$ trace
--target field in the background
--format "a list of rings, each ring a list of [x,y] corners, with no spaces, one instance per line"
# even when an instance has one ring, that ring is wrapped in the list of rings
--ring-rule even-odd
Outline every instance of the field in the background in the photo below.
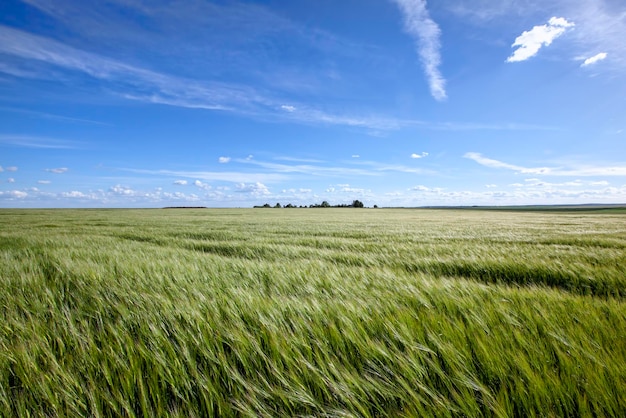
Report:
[[[312,209],[172,210],[0,210],[0,416],[340,416],[611,416],[626,417],[626,217],[622,214],[426,210]]]

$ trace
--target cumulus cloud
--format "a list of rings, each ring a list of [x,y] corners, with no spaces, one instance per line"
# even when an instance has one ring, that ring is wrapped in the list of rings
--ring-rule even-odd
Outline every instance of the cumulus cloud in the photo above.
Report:
[[[112,187],[108,190],[115,195],[126,196],[134,196],[136,192],[132,189],[128,187],[120,185],[117,185]]]
[[[297,108],[291,105],[283,105],[282,104],[281,109],[291,113],[292,111],[293,113],[296,109]]]
[[[23,199],[27,197],[28,193],[22,191],[15,190],[11,191],[0,191],[0,197],[6,197],[10,199],[14,199],[15,198],[19,199]]]
[[[259,182],[254,183],[249,183],[251,184],[241,183],[236,186],[236,191],[242,193],[248,193],[254,196],[265,196],[271,194],[268,188],[263,184]]]
[[[418,159],[423,158],[429,155],[427,152],[423,152],[420,154],[415,153],[411,154],[411,158],[414,159]]]
[[[219,163],[224,164],[230,162],[231,158],[229,157],[222,156],[218,158]]]
[[[283,189],[282,192],[284,194],[308,194],[312,193],[312,189],[306,188],[300,188],[298,189],[292,188],[288,189]]]
[[[439,67],[441,63],[440,48],[440,38],[441,32],[439,26],[431,18],[427,9],[425,0],[392,0],[398,5],[404,17],[404,23],[405,31],[414,38],[417,48],[418,54],[422,63],[429,85],[432,96],[439,101],[445,100],[447,96],[445,89],[445,80],[441,74]]]
[[[173,184],[178,185],[186,185],[188,184],[187,180],[177,180],[173,182],[175,183]]]
[[[195,186],[202,189],[207,190],[211,189],[212,188],[211,185],[210,185],[199,180],[195,180],[194,183]]]
[[[63,192],[62,191],[61,196],[65,198],[93,198],[93,196],[84,193],[79,191],[70,191],[68,192]]]
[[[565,33],[568,29],[575,26],[574,22],[570,22],[563,18],[551,17],[547,24],[536,26],[529,31],[524,31],[521,35],[517,37],[511,47],[518,47],[511,56],[507,58],[506,62],[517,62],[524,61],[536,55],[543,46],[548,46],[556,39]]]
[[[582,62],[581,67],[585,67],[594,64],[607,58],[608,54],[604,52],[601,52],[589,58],[585,59],[583,63]]]
[[[53,168],[45,169],[45,171],[57,174],[62,174],[68,171],[70,169],[63,167],[61,168]]]

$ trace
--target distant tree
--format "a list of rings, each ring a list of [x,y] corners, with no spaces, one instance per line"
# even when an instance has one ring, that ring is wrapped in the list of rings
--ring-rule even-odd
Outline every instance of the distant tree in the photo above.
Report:
[[[357,208],[363,208],[364,206],[363,202],[362,202],[358,200],[354,200],[352,204],[352,207]]]
[[[323,201],[320,206],[320,207],[324,207],[325,208],[330,207],[330,205],[327,201]]]
[[[282,208],[281,204],[279,203],[275,203],[277,204],[273,207],[278,208]]]
[[[294,206],[290,203],[286,205],[285,208],[294,208]]]
[[[376,204],[372,207],[376,209],[379,207],[376,205]]]
[[[263,208],[271,208],[270,204],[269,203],[265,203],[263,206]]]

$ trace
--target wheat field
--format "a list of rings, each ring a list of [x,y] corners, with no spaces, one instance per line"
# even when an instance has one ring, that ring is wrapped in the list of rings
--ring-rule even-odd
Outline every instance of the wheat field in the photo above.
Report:
[[[111,416],[380,417],[477,417],[626,416],[626,216],[622,213],[521,211],[373,209],[321,209],[0,210],[0,416]]]

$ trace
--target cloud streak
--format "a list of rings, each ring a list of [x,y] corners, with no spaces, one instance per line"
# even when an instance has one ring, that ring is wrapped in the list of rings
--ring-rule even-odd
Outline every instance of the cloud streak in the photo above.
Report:
[[[52,68],[66,70],[64,77],[87,76],[100,81],[103,88],[116,94],[124,99],[178,107],[216,111],[224,111],[259,119],[291,121],[298,123],[332,125],[383,130],[395,130],[405,126],[417,125],[419,121],[404,120],[377,116],[355,116],[324,111],[302,104],[284,105],[284,100],[269,92],[261,92],[256,88],[242,84],[185,78],[149,70],[69,46],[54,40],[5,26],[0,24],[0,53],[12,57],[11,63],[17,59],[26,64],[34,62],[42,63]],[[56,73],[38,65],[37,69],[21,76],[27,78],[47,78]],[[22,141],[12,140],[25,145],[29,143],[24,136]],[[31,146],[35,147],[43,141],[30,141]],[[5,143],[11,139],[4,138]]]
[[[507,58],[506,62],[517,62],[524,61],[536,55],[543,46],[548,46],[556,39],[565,33],[568,29],[575,26],[574,22],[569,22],[564,18],[551,17],[547,24],[536,26],[529,31],[525,31],[519,36],[516,39],[512,46],[517,48],[510,57]]]
[[[554,176],[579,176],[583,177],[594,176],[626,176],[626,165],[620,166],[583,166],[566,168],[562,167],[536,167],[532,168],[515,165],[486,157],[479,153],[473,152],[469,152],[464,155],[464,158],[470,159],[483,166],[491,168],[512,170],[521,174],[528,174]]]
[[[50,172],[56,174],[61,174],[65,173],[70,169],[63,167],[61,168],[51,168],[45,169],[46,172]]]
[[[111,89],[125,99],[179,107],[226,111],[254,117],[265,117],[285,119],[298,122],[350,126],[377,129],[396,129],[406,123],[393,119],[366,117],[341,116],[302,106],[291,106],[285,111],[283,101],[245,85],[183,78],[152,71],[71,47],[60,42],[1,25],[0,26],[0,52],[22,60],[40,62],[78,74],[86,75],[104,82],[107,89]],[[45,71],[31,76],[44,78],[49,76]]]
[[[78,148],[78,143],[72,141],[62,140],[54,138],[24,135],[0,134],[0,145],[3,144],[18,147],[48,149],[74,149]]]
[[[425,0],[392,0],[400,9],[404,18],[404,27],[406,32],[413,37],[416,43],[417,51],[423,66],[428,81],[431,94],[437,101],[443,101],[448,97],[445,88],[446,82],[441,73],[439,67],[441,63],[440,47],[441,49],[440,38],[441,32],[439,26],[432,19],[427,9]]]
[[[592,65],[607,58],[608,53],[602,52],[584,60],[584,61],[581,65],[581,67],[585,67],[591,65]]]

